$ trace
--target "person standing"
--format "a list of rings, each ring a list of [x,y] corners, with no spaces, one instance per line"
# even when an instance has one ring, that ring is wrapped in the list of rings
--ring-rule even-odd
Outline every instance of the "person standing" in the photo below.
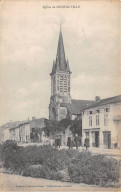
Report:
[[[79,145],[78,134],[77,135],[76,133],[75,138],[76,149],[78,149]]]
[[[61,138],[59,136],[58,141],[58,146],[60,149],[61,143]]]
[[[38,132],[38,142],[40,142],[40,134]]]
[[[70,148],[73,149],[74,143],[73,137],[71,137],[71,139]]]
[[[69,148],[70,150],[71,146],[71,137],[68,137],[67,145]]]
[[[89,138],[85,138],[84,145],[86,147],[86,151],[90,150],[89,149]]]

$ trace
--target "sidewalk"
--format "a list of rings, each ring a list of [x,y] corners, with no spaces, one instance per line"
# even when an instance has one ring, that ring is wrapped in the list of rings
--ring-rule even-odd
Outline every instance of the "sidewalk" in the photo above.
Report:
[[[121,149],[105,149],[93,147],[91,147],[90,149],[89,147],[89,152],[93,153],[94,154],[104,154],[108,156],[111,156],[117,159],[121,160]],[[78,150],[79,152],[86,151],[85,147],[79,147]],[[66,146],[61,146],[60,150],[61,149],[68,149],[68,147]],[[73,149],[76,149],[74,146]]]
[[[98,186],[94,185],[89,185],[82,183],[75,183],[65,182],[40,178],[25,177],[20,175],[13,175],[4,173],[0,173],[0,191],[7,192],[27,192],[42,192],[40,191],[45,192],[50,191],[54,192],[58,191],[69,192],[75,191],[79,192],[83,191],[94,192],[100,191],[100,192],[104,191],[108,192],[107,191],[111,192],[111,191],[115,192],[120,190],[119,188],[103,187]]]

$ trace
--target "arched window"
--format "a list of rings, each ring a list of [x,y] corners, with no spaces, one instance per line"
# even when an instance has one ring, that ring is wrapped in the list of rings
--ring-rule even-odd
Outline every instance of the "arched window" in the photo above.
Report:
[[[63,82],[63,76],[60,76],[60,82]]]
[[[60,76],[60,92],[63,92],[63,76]]]
[[[64,92],[67,92],[67,76],[64,76]]]

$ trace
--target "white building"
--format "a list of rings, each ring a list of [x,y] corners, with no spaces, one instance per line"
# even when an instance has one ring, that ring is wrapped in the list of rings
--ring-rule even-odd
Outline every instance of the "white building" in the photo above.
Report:
[[[28,122],[24,122],[26,123],[19,124],[19,132],[20,142],[30,142],[30,136],[31,130],[30,123]]]
[[[3,131],[4,137],[3,141],[4,139],[4,143],[5,141],[10,139],[10,132],[8,127],[6,127],[6,129],[5,127]]]
[[[10,138],[8,139],[19,142],[20,141],[19,130],[19,126],[14,126],[16,127],[13,127],[9,129],[10,133]]]
[[[97,99],[96,103],[95,103],[91,106],[83,110],[82,123],[82,142],[84,146],[84,142],[85,138],[89,138],[90,146],[91,147],[110,148],[120,148],[121,146],[121,96],[116,96],[110,98],[99,100],[101,99]]]

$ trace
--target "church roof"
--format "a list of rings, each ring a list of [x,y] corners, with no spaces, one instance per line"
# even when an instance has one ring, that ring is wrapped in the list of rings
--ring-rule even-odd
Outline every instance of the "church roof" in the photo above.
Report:
[[[94,101],[90,100],[80,100],[72,99],[71,104],[65,103],[61,103],[60,106],[62,107],[66,107],[70,110],[71,114],[76,115],[77,115],[81,114],[82,110],[91,105],[94,104]]]
[[[117,95],[119,96],[116,96],[104,99],[100,100],[92,105],[87,107],[88,108],[84,108],[87,109],[92,108],[105,105],[110,104],[118,103],[121,102],[121,95]]]
[[[63,38],[61,30],[60,31],[58,45],[56,59],[57,60],[53,62],[53,65],[51,74],[52,74],[59,71],[70,72],[69,63],[67,59],[66,61],[64,47]]]

